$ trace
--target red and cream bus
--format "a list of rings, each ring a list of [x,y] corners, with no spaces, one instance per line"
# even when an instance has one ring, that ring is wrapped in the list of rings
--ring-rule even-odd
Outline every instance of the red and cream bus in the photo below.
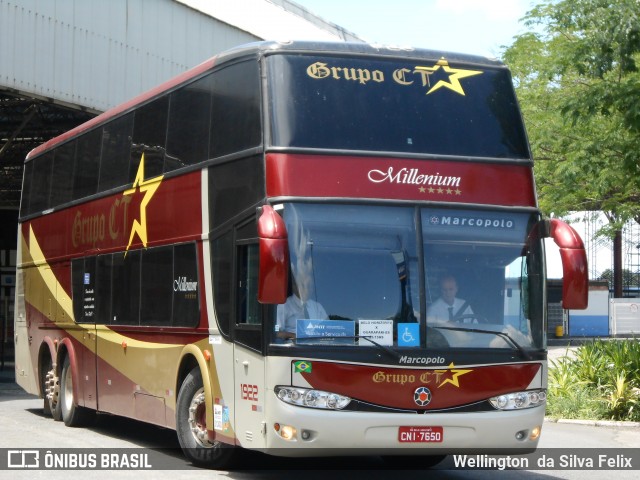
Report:
[[[19,228],[19,262],[16,295],[16,380],[27,391],[44,397],[44,411],[71,426],[83,424],[96,412],[120,415],[176,430],[181,446],[192,461],[223,468],[244,448],[293,456],[348,454],[421,455],[425,466],[454,450],[488,448],[504,451],[530,451],[536,448],[544,415],[547,380],[545,265],[544,238],[551,236],[560,247],[564,270],[564,307],[585,308],[587,293],[586,258],[582,241],[566,223],[542,218],[537,205],[530,150],[508,70],[499,62],[478,57],[421,50],[395,50],[363,44],[264,43],[231,50],[33,150],[26,159]],[[456,298],[447,319],[433,315],[446,282]]]

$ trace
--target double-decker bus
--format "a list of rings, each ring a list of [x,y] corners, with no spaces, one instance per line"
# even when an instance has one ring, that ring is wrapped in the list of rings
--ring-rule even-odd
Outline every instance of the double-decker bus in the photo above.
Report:
[[[15,330],[17,382],[27,391],[44,397],[44,412],[72,427],[89,421],[95,412],[125,416],[175,430],[185,454],[194,462],[224,468],[245,448],[291,456],[351,454],[418,455],[426,467],[454,450],[488,448],[504,451],[531,451],[536,447],[543,422],[547,381],[545,265],[544,238],[552,237],[559,246],[564,270],[564,308],[585,308],[587,300],[587,268],[583,243],[570,226],[556,219],[544,220],[537,206],[530,150],[508,70],[498,60],[423,50],[397,50],[363,44],[285,43],[264,42],[240,47],[220,55],[169,82],[38,147],[26,158],[19,226]],[[451,303],[448,318],[434,313],[441,302]]]

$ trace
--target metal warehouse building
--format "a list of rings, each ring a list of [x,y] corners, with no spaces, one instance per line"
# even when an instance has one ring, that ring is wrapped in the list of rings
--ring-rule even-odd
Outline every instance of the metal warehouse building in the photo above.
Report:
[[[0,0],[0,317],[2,328],[1,346],[12,344],[13,294],[17,220],[24,158],[31,149],[106,110],[147,90],[221,52],[234,46],[259,40],[291,40],[361,41],[356,35],[313,14],[293,1],[277,0]]]

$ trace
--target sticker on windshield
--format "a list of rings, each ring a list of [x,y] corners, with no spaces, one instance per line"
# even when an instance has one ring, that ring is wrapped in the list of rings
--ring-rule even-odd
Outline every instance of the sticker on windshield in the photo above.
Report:
[[[406,347],[413,346],[419,346],[420,344],[419,324],[415,323],[398,323],[398,346],[402,346]]]
[[[366,337],[372,341],[385,346],[393,346],[393,320],[366,320],[360,319],[358,326],[359,337]],[[371,346],[371,342],[366,339],[359,340],[359,345],[367,345]]]
[[[353,321],[337,320],[303,319],[297,319],[296,326],[296,333],[297,339],[316,339],[329,341],[335,339],[339,339],[345,337],[352,341],[355,334],[355,325]]]

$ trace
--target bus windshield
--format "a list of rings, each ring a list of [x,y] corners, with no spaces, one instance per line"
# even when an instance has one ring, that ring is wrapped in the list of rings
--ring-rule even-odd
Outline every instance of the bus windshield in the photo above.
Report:
[[[273,146],[388,152],[522,159],[530,158],[524,128],[507,69],[482,66],[449,64],[447,60],[420,61],[300,55],[273,55],[268,58],[269,83],[271,90],[271,133]]]
[[[541,241],[528,242],[529,232],[537,217],[530,213],[430,208],[299,204],[291,203],[284,206],[283,216],[287,226],[292,269],[290,294],[285,304],[277,306],[273,328],[274,342],[302,345],[383,346],[400,350],[410,348],[480,348],[519,349],[543,348],[543,317],[541,296],[544,287]],[[450,310],[446,289],[455,289]]]

